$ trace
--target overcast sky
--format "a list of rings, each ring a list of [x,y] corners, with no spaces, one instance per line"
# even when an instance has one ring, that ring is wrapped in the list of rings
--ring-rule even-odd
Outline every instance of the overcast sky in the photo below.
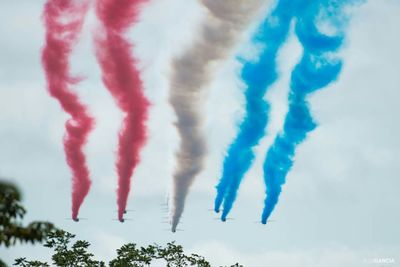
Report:
[[[279,56],[280,79],[265,97],[272,102],[271,121],[267,135],[257,149],[257,160],[244,180],[235,206],[231,214],[236,220],[225,223],[218,222],[210,211],[215,193],[214,187],[221,173],[221,164],[226,148],[234,137],[243,112],[243,86],[239,80],[240,65],[235,59],[235,54],[253,53],[248,41],[250,33],[260,19],[256,17],[242,37],[230,59],[219,63],[204,106],[209,152],[206,168],[193,185],[180,227],[186,231],[173,234],[166,230],[170,227],[161,223],[166,215],[161,206],[171,189],[171,179],[175,162],[173,156],[178,144],[177,134],[173,126],[174,116],[168,101],[168,81],[171,59],[189,47],[204,14],[195,0],[152,0],[143,11],[140,22],[131,32],[130,36],[136,45],[134,52],[139,59],[146,93],[152,103],[149,122],[149,140],[142,154],[142,162],[135,173],[128,208],[136,210],[127,216],[134,219],[122,224],[116,222],[116,177],[114,163],[118,132],[122,115],[101,82],[99,69],[94,58],[91,33],[97,22],[92,12],[88,15],[81,41],[73,54],[73,72],[87,77],[75,88],[98,121],[86,149],[93,181],[91,190],[80,211],[81,216],[89,219],[78,223],[64,219],[70,217],[70,172],[64,160],[62,141],[66,116],[57,102],[48,95],[40,62],[40,50],[43,45],[44,29],[40,18],[44,1],[0,0],[0,151],[0,176],[16,182],[24,192],[24,203],[28,211],[26,220],[48,220],[92,243],[92,251],[105,261],[115,256],[115,249],[124,243],[131,242],[146,245],[156,242],[160,244],[175,240],[189,250],[203,255],[215,264],[229,264],[238,261],[246,266],[303,267],[315,266],[332,267],[375,266],[368,261],[377,258],[393,258],[396,262],[386,266],[400,266],[400,127],[398,116],[400,109],[400,51],[400,0],[371,0],[355,10],[348,32],[347,42],[341,53],[345,62],[340,81],[310,97],[313,113],[320,125],[300,147],[279,203],[271,218],[276,221],[265,226],[254,223],[260,219],[264,197],[264,188],[262,176],[262,161],[275,133],[280,129],[285,113],[290,71],[301,55],[301,47],[293,34]],[[10,263],[17,257],[49,259],[49,252],[40,246],[25,245],[0,251],[0,257]]]

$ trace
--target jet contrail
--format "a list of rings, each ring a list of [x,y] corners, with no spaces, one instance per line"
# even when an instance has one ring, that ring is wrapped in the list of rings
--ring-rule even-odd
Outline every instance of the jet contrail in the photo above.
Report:
[[[184,208],[184,203],[190,187],[198,173],[202,170],[206,154],[206,144],[202,128],[202,122],[200,112],[202,93],[211,79],[210,68],[211,63],[227,58],[242,31],[256,12],[266,0],[202,0],[201,4],[207,9],[208,15],[200,29],[200,34],[191,48],[182,55],[174,60],[172,65],[173,69],[171,80],[170,102],[177,116],[176,127],[181,141],[179,149],[176,155],[177,159],[177,166],[173,178],[172,213],[172,231],[175,231]]]
[[[102,70],[102,78],[104,83],[125,115],[119,135],[118,155],[117,156],[116,165],[118,176],[117,201],[118,207],[118,219],[122,221],[130,189],[131,177],[135,168],[140,160],[140,152],[146,141],[147,137],[146,121],[148,116],[148,111],[149,103],[143,92],[143,87],[137,67],[137,61],[131,54],[132,45],[125,35],[128,29],[137,21],[138,17],[139,9],[146,0],[97,0],[96,5],[96,13],[101,23],[101,25],[96,32],[95,39],[96,55]]]
[[[67,162],[73,174],[72,181],[72,219],[77,220],[80,207],[89,191],[91,182],[85,156],[83,152],[83,146],[86,144],[88,136],[94,125],[94,120],[89,114],[85,105],[81,103],[77,95],[71,89],[72,85],[78,83],[80,79],[71,75],[69,59],[73,48],[78,39],[89,5],[88,1],[72,1],[48,0],[44,8],[43,17],[46,30],[46,42],[42,52],[42,65],[44,69],[47,82],[47,88],[51,96],[57,99],[61,105],[64,111],[68,113],[71,117],[65,124],[66,132],[64,138],[64,146]]]
[[[273,10],[260,25],[256,31],[251,41],[257,45],[261,45],[263,49],[258,56],[257,60],[245,61],[242,70],[241,76],[247,88],[245,94],[246,102],[244,119],[239,127],[239,132],[235,139],[229,148],[226,156],[224,160],[222,176],[217,186],[217,194],[215,201],[214,210],[218,213],[223,201],[223,210],[221,218],[224,222],[227,216],[230,211],[235,200],[240,183],[253,162],[254,158],[254,153],[253,149],[264,135],[265,129],[268,122],[269,105],[264,99],[265,94],[270,87],[276,80],[278,75],[276,71],[276,60],[277,54],[282,46],[286,41],[295,8],[296,0],[279,0]]]
[[[344,31],[346,24],[346,17],[343,12],[344,5],[349,4],[355,1],[321,0],[316,0],[311,3],[304,10],[299,10],[296,25],[296,34],[304,49],[303,55],[300,61],[294,69],[291,78],[289,98],[289,109],[284,122],[283,130],[278,134],[268,152],[264,164],[264,178],[266,186],[266,193],[265,206],[262,215],[261,222],[265,225],[278,201],[282,186],[285,182],[286,177],[293,164],[293,160],[297,146],[305,140],[309,132],[316,128],[316,124],[313,120],[310,111],[307,99],[308,95],[327,86],[331,83],[338,79],[342,66],[342,61],[333,55],[342,45],[344,38]],[[322,22],[329,23],[337,32],[333,35],[327,35],[319,31],[316,24]]]

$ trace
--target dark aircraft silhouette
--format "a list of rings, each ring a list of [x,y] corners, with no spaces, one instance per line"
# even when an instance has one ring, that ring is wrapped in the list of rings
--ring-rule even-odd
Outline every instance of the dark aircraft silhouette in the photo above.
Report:
[[[130,218],[122,218],[120,219],[112,219],[115,221],[120,221],[118,222],[123,223],[128,220],[134,220]]]
[[[124,212],[124,214],[127,214],[129,212],[135,212],[135,210],[133,209],[126,209]]]
[[[80,218],[76,217],[78,218],[66,218],[66,220],[71,220],[75,222],[79,222],[81,220],[87,220],[87,218]]]
[[[130,209],[126,209],[126,211],[125,209],[123,213],[126,214],[129,212],[133,212],[136,210]],[[118,210],[115,211],[118,212]]]
[[[218,213],[221,211],[218,209],[214,209],[210,208],[209,210],[208,208],[208,211],[212,211],[213,212]]]
[[[261,224],[265,225],[270,222],[275,222],[275,220],[268,220],[264,223],[265,222],[261,222]]]
[[[168,229],[164,229],[164,231],[172,231],[170,232],[174,233],[178,231],[185,231],[182,229],[174,229],[176,230]]]
[[[252,223],[259,224],[260,224],[260,223],[264,225],[266,225],[268,223],[273,222],[277,222],[274,220],[267,220],[267,222],[265,223],[263,223],[259,221],[255,221]]]
[[[214,218],[214,220],[221,220],[222,222],[226,222],[228,220],[236,220],[233,218],[220,218],[216,217],[218,218]]]

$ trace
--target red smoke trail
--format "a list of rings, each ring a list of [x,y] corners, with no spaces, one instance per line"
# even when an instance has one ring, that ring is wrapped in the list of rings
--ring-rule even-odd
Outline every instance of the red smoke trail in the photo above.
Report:
[[[48,0],[44,8],[43,17],[46,29],[46,42],[42,52],[42,63],[45,73],[47,81],[47,87],[50,94],[59,101],[64,111],[72,116],[65,124],[66,132],[64,138],[64,146],[67,162],[72,171],[73,176],[72,181],[72,218],[77,220],[79,209],[90,188],[91,182],[89,176],[89,171],[86,162],[85,156],[82,150],[87,141],[88,135],[94,125],[94,121],[87,112],[86,106],[81,103],[78,97],[71,89],[72,85],[78,83],[79,79],[71,76],[70,71],[69,59],[73,47],[77,41],[88,7],[88,2],[82,1],[78,5],[78,1],[62,0]]]
[[[117,160],[116,164],[118,176],[117,201],[118,205],[118,219],[122,221],[124,212],[126,208],[132,174],[140,159],[140,151],[144,144],[147,136],[145,122],[147,120],[149,103],[142,91],[142,85],[136,65],[137,61],[132,57],[131,52],[132,46],[125,36],[126,32],[130,26],[137,21],[139,7],[145,0],[97,0],[96,12],[101,24],[95,36],[96,54],[102,70],[102,77],[105,85],[113,96],[117,104],[125,114],[123,124],[119,134],[119,142]]]

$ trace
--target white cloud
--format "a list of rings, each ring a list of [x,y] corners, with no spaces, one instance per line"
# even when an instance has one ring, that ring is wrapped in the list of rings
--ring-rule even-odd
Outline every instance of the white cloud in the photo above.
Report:
[[[219,241],[210,241],[210,242],[199,244],[192,249],[193,253],[197,253],[211,259],[213,266],[227,266],[238,262],[244,266],[261,267],[269,266],[280,267],[308,267],[312,266],[319,267],[353,267],[380,266],[373,264],[374,260],[385,259],[390,259],[395,264],[386,264],[382,266],[397,266],[399,260],[398,256],[400,252],[400,247],[381,248],[370,250],[353,250],[343,246],[334,245],[324,248],[304,249],[282,250],[267,250],[257,249],[257,252],[249,252],[245,253]]]
[[[248,266],[298,266],[358,266],[365,257],[392,257],[399,255],[398,242],[400,217],[399,178],[400,127],[397,121],[400,78],[398,71],[400,67],[400,39],[398,32],[400,6],[397,0],[370,1],[354,13],[354,18],[349,30],[347,47],[342,52],[345,64],[340,81],[311,97],[312,112],[320,125],[300,147],[279,204],[273,216],[277,221],[265,228],[251,223],[259,218],[264,194],[261,164],[268,145],[282,122],[289,72],[300,51],[295,41],[287,45],[281,55],[282,80],[274,86],[267,97],[273,103],[269,133],[257,150],[257,160],[244,181],[232,215],[236,220],[227,224],[218,223],[207,210],[213,202],[214,186],[219,175],[224,152],[235,134],[235,128],[242,115],[243,95],[238,77],[239,65],[234,59],[225,62],[211,85],[209,98],[205,110],[210,149],[210,155],[207,168],[194,185],[184,216],[184,231],[175,236],[165,231],[160,223],[163,215],[159,207],[168,189],[174,164],[173,153],[177,143],[177,136],[171,123],[174,118],[167,101],[169,62],[172,57],[191,42],[197,24],[202,18],[195,1],[175,0],[155,0],[144,10],[143,19],[131,35],[136,42],[135,52],[141,61],[146,92],[153,104],[149,124],[150,139],[143,153],[143,159],[135,175],[130,203],[137,211],[130,215],[136,220],[122,225],[112,222],[115,210],[115,180],[114,159],[121,114],[101,82],[99,69],[93,56],[90,31],[95,21],[88,21],[82,40],[74,56],[73,71],[88,77],[76,88],[98,121],[86,150],[93,176],[93,187],[82,209],[82,216],[90,218],[86,223],[74,224],[63,219],[70,214],[70,173],[64,161],[62,146],[63,124],[66,118],[56,101],[48,96],[39,60],[39,52],[43,42],[43,28],[39,19],[43,2],[16,1],[0,3],[0,15],[6,23],[0,25],[1,44],[0,83],[0,174],[14,179],[23,189],[28,212],[27,219],[50,219],[60,226],[96,243],[118,245],[126,240],[148,245],[154,241],[161,244],[174,239],[198,253],[205,253],[213,262],[230,263],[235,259]],[[42,248],[34,248],[23,246],[0,254],[9,262],[17,256],[47,255]],[[112,255],[108,248],[93,248],[107,256]],[[94,238],[96,230],[99,235],[99,240]]]

